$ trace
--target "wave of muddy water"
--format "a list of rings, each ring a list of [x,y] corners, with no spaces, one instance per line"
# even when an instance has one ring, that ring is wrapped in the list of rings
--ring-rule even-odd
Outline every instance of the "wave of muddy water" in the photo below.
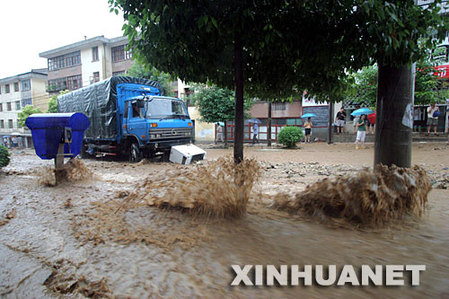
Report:
[[[363,165],[340,161],[338,165],[328,162],[315,163],[322,154],[318,149],[301,158],[302,152],[293,151],[283,154],[285,161],[264,164],[264,172],[251,197],[247,214],[244,218],[229,220],[204,219],[176,211],[162,210],[138,204],[113,214],[126,193],[133,191],[133,184],[145,177],[158,176],[169,170],[180,166],[163,163],[136,165],[120,162],[86,160],[86,164],[96,175],[97,179],[52,187],[39,186],[36,174],[43,166],[52,165],[52,161],[41,161],[32,152],[13,153],[11,163],[0,176],[0,217],[15,215],[0,227],[0,297],[48,297],[90,295],[110,296],[151,297],[165,296],[174,297],[206,296],[211,297],[297,297],[303,295],[311,297],[331,296],[350,297],[384,296],[389,297],[437,297],[449,295],[448,279],[449,275],[449,190],[432,189],[429,199],[429,211],[419,223],[410,223],[406,226],[372,230],[352,230],[325,225],[265,208],[271,193],[303,190],[306,185],[324,177],[352,172],[371,164],[369,160]],[[350,265],[425,264],[428,269],[421,275],[421,287],[374,288],[334,287],[253,288],[228,286],[234,277],[230,264],[275,264]],[[111,231],[103,231],[96,217],[99,212],[126,226],[110,226]],[[263,161],[276,159],[275,152],[260,152],[249,149],[248,155]],[[438,164],[431,165],[425,160],[422,164],[434,173],[444,171]],[[360,160],[368,152],[354,152],[349,160]],[[427,155],[443,153],[423,148],[423,159],[429,159]],[[221,156],[222,152],[208,151],[208,157]],[[117,233],[126,234],[127,238],[117,237]],[[419,149],[415,149],[414,155],[419,158]],[[448,157],[442,163],[449,165]],[[341,147],[332,152],[337,155]],[[89,294],[86,289],[96,293]]]

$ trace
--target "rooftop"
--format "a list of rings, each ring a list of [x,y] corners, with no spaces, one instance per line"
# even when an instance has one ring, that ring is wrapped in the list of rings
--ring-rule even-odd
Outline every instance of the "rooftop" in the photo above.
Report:
[[[88,39],[87,39],[74,43],[50,50],[43,52],[39,53],[39,57],[46,58],[51,58],[57,56],[66,54],[75,51],[98,45],[105,44],[113,45],[117,43],[121,43],[122,42],[127,41],[127,37],[122,37],[124,36],[108,39],[110,38],[106,38],[102,35],[103,36],[98,36]]]
[[[48,73],[48,69],[44,68],[45,69],[33,69],[29,72],[24,73],[8,77],[2,78],[0,79],[0,83],[7,83],[12,81],[16,81],[22,79],[28,79],[34,77],[47,77]]]

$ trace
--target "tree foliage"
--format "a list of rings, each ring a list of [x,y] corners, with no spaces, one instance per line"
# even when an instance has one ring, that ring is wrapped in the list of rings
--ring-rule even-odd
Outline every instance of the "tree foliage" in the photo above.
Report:
[[[20,126],[24,127],[26,119],[31,115],[37,113],[42,113],[42,111],[38,108],[36,108],[31,105],[28,105],[24,107],[21,112],[18,113],[18,122]]]
[[[324,0],[302,1],[169,1],[154,1],[108,0],[113,9],[122,9],[126,20],[124,30],[136,55],[143,64],[152,65],[162,71],[168,72],[190,82],[212,82],[221,87],[234,88],[233,54],[236,37],[242,41],[244,69],[245,92],[252,96],[270,99],[285,98],[308,90],[309,95],[329,96],[337,102],[346,91],[347,85],[343,84],[347,69],[357,70],[373,61],[384,64],[403,65],[419,60],[426,52],[418,43],[418,37],[425,37],[424,41],[428,46],[437,42],[433,37],[442,38],[448,28],[443,15],[438,15],[438,5],[442,0],[437,0],[422,7],[414,5],[413,1],[399,1],[350,0],[336,1]],[[435,29],[429,33],[429,28]]]
[[[447,87],[443,87],[444,82],[435,75],[435,69],[433,64],[428,60],[423,60],[417,63],[415,73],[415,96],[414,103],[420,105],[426,104],[439,103],[443,102],[448,96],[448,92]]]
[[[10,154],[8,150],[5,146],[1,145],[0,146],[0,168],[4,167],[8,165],[10,161]]]
[[[48,108],[47,112],[50,113],[56,113],[58,112],[57,105],[57,99],[59,95],[61,95],[65,94],[69,92],[69,90],[63,90],[58,93],[60,94],[54,95],[50,98],[50,99],[48,103]]]
[[[447,16],[439,13],[442,0],[436,0],[421,6],[415,5],[414,1],[400,1],[402,0],[378,1],[373,0],[367,1],[360,0],[356,1],[359,5],[354,8],[358,15],[364,19],[357,20],[361,46],[365,49],[354,53],[356,60],[365,57],[373,58],[378,64],[396,66],[409,65],[414,62],[418,61],[427,55],[427,49],[432,48],[436,45],[438,41],[444,39],[446,33],[448,29]]]
[[[220,88],[214,85],[208,86],[206,85],[194,84],[195,93],[191,97],[192,102],[198,109],[200,113],[202,121],[209,122],[216,122],[234,120],[235,102],[233,92],[228,89]],[[246,115],[251,107],[251,101],[247,99],[244,108]]]
[[[421,105],[441,102],[448,96],[446,88],[441,88],[442,82],[435,74],[435,70],[434,66],[430,61],[430,56],[417,62],[415,72],[415,95],[414,104]],[[352,91],[348,93],[347,99],[353,100],[354,102],[367,104],[371,107],[376,106],[377,88],[377,82],[378,68],[376,64],[362,68],[359,72],[353,74],[354,79],[354,83],[352,87]]]
[[[55,95],[51,97],[48,103],[48,108],[47,112],[50,113],[56,113],[58,112],[57,107],[57,95]]]
[[[127,72],[128,76],[144,78],[154,81],[158,82],[162,85],[163,89],[163,94],[169,96],[174,96],[171,85],[174,80],[170,74],[157,70],[155,67],[149,64],[147,65],[143,64],[138,61],[136,61]]]
[[[234,158],[237,162],[243,158],[243,89],[248,95],[268,99],[281,99],[307,90],[308,95],[333,101],[340,101],[348,88],[345,80],[348,71],[354,71],[373,62],[383,65],[401,66],[413,63],[423,57],[424,52],[418,45],[418,37],[423,38],[428,47],[443,38],[449,28],[444,15],[438,15],[440,0],[436,0],[424,7],[416,6],[412,0],[340,0],[281,1],[267,0],[256,1],[240,0],[158,1],[108,0],[112,10],[122,9],[126,22],[123,29],[135,54],[144,65],[153,65],[159,70],[170,73],[187,82],[210,82],[219,86],[236,90],[236,98]]]

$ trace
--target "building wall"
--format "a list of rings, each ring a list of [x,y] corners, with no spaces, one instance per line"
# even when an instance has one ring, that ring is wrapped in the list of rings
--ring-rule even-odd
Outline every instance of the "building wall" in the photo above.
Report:
[[[103,36],[98,36],[93,38],[81,41],[55,49],[40,53],[40,57],[46,58],[47,60],[53,58],[77,51],[80,51],[80,60],[81,64],[76,66],[64,68],[49,72],[48,80],[61,79],[72,76],[81,75],[81,82],[83,87],[92,84],[97,81],[93,74],[99,72],[98,81],[109,78],[116,72],[125,72],[131,67],[133,63],[132,59],[128,59],[116,62],[112,62],[112,56],[111,51],[113,47],[115,47],[127,44],[127,39],[123,37],[108,39]],[[98,47],[98,60],[94,61],[93,60],[92,50],[94,47]]]
[[[187,92],[189,89],[191,87],[184,82],[178,78],[177,83],[177,97],[182,98],[180,99],[185,99],[187,95]]]
[[[104,75],[103,79],[106,79],[112,76],[112,60],[111,47],[109,46],[104,45],[102,48],[102,52],[103,58],[102,62],[104,63],[103,67],[104,71]]]
[[[77,66],[70,67],[56,70],[54,71],[49,71],[48,74],[48,80],[63,78],[76,75],[82,75],[82,72],[81,65],[77,65]],[[84,82],[84,77],[83,80]]]
[[[85,86],[89,85],[93,83],[94,83],[94,77],[93,73],[98,71],[99,75],[99,79],[100,81],[102,70],[102,65],[101,60],[102,56],[100,53],[102,48],[98,47],[98,60],[93,62],[92,47],[88,47],[90,48],[82,49],[81,52],[81,59],[82,81],[82,85]]]
[[[188,111],[191,119],[195,121],[195,141],[198,142],[214,142],[215,138],[215,128],[214,123],[209,123],[200,121],[200,116],[199,111],[195,108],[197,107],[188,107]]]
[[[22,111],[23,107],[22,99],[31,99],[34,107],[39,107],[43,112],[47,111],[49,97],[46,88],[47,76],[30,72],[12,77],[9,81],[8,78],[4,79],[0,79],[0,87],[2,91],[0,95],[0,102],[2,105],[3,110],[0,114],[0,120],[3,120],[4,124],[4,128],[0,128],[0,145],[5,141],[3,137],[15,135],[16,137],[23,136],[19,139],[23,141],[20,146],[24,146],[28,144],[27,136],[31,136],[30,131],[26,128],[19,127],[18,122],[18,114]],[[22,89],[22,82],[26,80],[30,80],[30,90],[24,91]],[[10,84],[10,92],[5,94],[4,89],[6,84]],[[14,84],[15,82],[19,83],[19,91],[14,91]],[[11,110],[8,112],[8,103],[11,103]],[[8,125],[11,119],[13,124],[12,128]],[[18,101],[19,107],[16,106]]]
[[[48,108],[48,103],[50,99],[50,95],[46,92],[46,89],[47,83],[45,79],[32,78],[34,79],[31,79],[31,95],[33,106],[37,108],[40,108],[42,112],[47,112]]]
[[[112,65],[111,72],[112,70],[111,76],[113,73],[120,72],[125,72],[132,66],[133,62],[132,60],[125,60],[121,61],[112,63]]]
[[[4,120],[4,128],[0,128],[0,134],[2,133],[9,134],[13,132],[17,132],[19,131],[17,119],[18,119],[18,114],[21,110],[21,106],[18,110],[16,104],[17,101],[21,101],[20,82],[18,78],[16,78],[4,82],[4,83],[0,84],[1,91],[0,100],[1,105],[2,103],[3,112],[0,112],[0,120]],[[19,83],[19,91],[14,91],[14,83]],[[10,89],[10,93],[5,93],[5,85],[9,85]],[[9,122],[11,119],[13,122],[13,127],[10,129]],[[8,112],[8,104],[11,106],[11,110]]]
[[[278,106],[285,106],[285,110],[276,110],[274,106],[277,104],[272,104],[272,118],[296,118],[301,116],[302,110],[301,102],[293,102],[291,103],[285,103]],[[253,118],[268,118],[268,102],[256,102],[250,110],[250,113]]]

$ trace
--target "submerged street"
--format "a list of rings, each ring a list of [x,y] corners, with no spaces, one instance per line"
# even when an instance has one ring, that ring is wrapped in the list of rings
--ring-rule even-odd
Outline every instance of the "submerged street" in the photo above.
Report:
[[[289,150],[277,148],[245,147],[245,158],[255,158],[261,167],[261,177],[252,190],[246,216],[234,219],[220,219],[192,214],[175,209],[153,207],[131,196],[144,180],[153,182],[181,170],[192,170],[194,165],[183,166],[175,164],[143,161],[134,165],[123,161],[81,160],[93,176],[85,180],[74,182],[65,182],[54,187],[46,186],[43,182],[54,162],[41,160],[30,150],[12,150],[11,164],[0,171],[0,287],[0,297],[56,297],[61,296],[140,297],[274,297],[323,296],[364,298],[368,296],[385,297],[449,297],[447,279],[449,272],[449,164],[448,145],[433,143],[413,143],[412,163],[423,167],[430,177],[433,188],[429,194],[427,211],[419,221],[410,220],[379,228],[368,228],[337,224],[270,209],[273,198],[280,194],[295,194],[318,180],[343,175],[352,175],[373,164],[373,144],[362,150],[355,150],[352,144],[331,145],[317,143],[302,145],[300,149]],[[421,286],[411,287],[408,282],[404,287],[326,287],[310,286],[284,287],[230,287],[234,274],[230,265],[242,265],[353,265],[356,269],[362,265],[426,265],[426,271],[421,273]],[[225,149],[206,146],[208,161],[232,155],[232,148]],[[188,192],[194,186],[186,186],[182,192]],[[223,195],[217,192],[215,200],[219,201]]]

